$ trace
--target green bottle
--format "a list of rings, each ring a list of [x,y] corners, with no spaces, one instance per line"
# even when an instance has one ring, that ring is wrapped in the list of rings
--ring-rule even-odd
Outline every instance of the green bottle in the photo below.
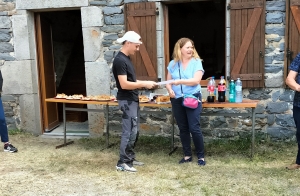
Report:
[[[229,102],[234,103],[235,101],[235,85],[234,80],[232,80],[230,81],[229,90]]]

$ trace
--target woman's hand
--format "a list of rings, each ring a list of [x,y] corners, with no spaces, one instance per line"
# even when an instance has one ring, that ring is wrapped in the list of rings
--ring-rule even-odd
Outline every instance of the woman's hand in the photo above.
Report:
[[[175,85],[176,85],[176,86],[181,84],[181,80],[175,80],[170,84]]]
[[[173,90],[168,90],[168,91],[170,98],[175,98],[175,94]]]

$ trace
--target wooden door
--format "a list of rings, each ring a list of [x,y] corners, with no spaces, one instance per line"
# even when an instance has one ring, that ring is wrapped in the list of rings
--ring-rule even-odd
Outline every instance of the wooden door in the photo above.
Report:
[[[135,67],[136,74],[138,79],[143,80],[151,80],[156,81],[158,80],[157,75],[157,62],[156,25],[156,13],[158,13],[156,9],[155,2],[143,2],[139,3],[135,3],[125,4],[124,9],[125,11],[126,31],[132,30],[141,35],[142,44],[140,46],[140,52],[130,57]]]
[[[56,127],[59,123],[57,105],[56,103],[46,103],[45,100],[47,98],[52,98],[56,96],[55,72],[54,69],[53,47],[52,40],[52,32],[50,23],[42,17],[38,12],[35,16],[36,35],[37,47],[38,62],[39,78],[39,87],[41,98],[41,102],[43,118],[43,123],[44,131],[49,131]]]
[[[298,0],[287,0],[286,7],[286,35],[285,40],[286,54],[284,70],[285,76],[287,76],[288,67],[292,61],[300,51],[300,1]]]
[[[243,87],[264,87],[264,64],[265,42],[265,0],[231,0],[227,8],[230,10],[230,65],[231,69],[230,76],[233,79],[241,78],[243,81]]]

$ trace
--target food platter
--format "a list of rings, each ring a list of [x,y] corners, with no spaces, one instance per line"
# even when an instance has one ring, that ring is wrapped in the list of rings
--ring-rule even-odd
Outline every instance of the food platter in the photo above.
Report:
[[[154,102],[157,104],[170,104],[172,102],[170,101],[164,102],[160,102],[155,100]]]
[[[84,97],[80,100],[85,101],[94,101],[90,98],[88,97]]]
[[[94,95],[84,96],[81,94],[65,95],[67,94],[62,93],[61,94],[57,94],[54,98],[59,99],[74,100],[91,101],[97,101],[102,102],[114,100],[117,98],[113,95]]]
[[[78,98],[77,98],[68,97],[64,99],[68,100],[80,100],[82,99]]]
[[[150,102],[150,99],[146,100],[142,100],[138,102],[142,103],[146,103]]]
[[[93,101],[105,102],[106,101],[111,101],[111,99],[94,99]]]
[[[66,99],[68,96],[65,94],[64,93],[60,94],[58,93],[55,98],[58,99]]]
[[[142,103],[146,103],[150,101],[150,98],[148,96],[144,95],[139,95],[139,102]]]

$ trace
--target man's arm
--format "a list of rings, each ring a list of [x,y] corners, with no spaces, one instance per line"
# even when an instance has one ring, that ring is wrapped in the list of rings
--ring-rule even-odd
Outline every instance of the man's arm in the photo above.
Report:
[[[135,82],[127,81],[127,75],[118,75],[119,82],[121,86],[122,89],[131,90],[132,90],[144,87],[150,89],[155,87],[156,86],[156,82],[152,81],[144,81],[138,80]]]
[[[296,91],[300,92],[300,86],[298,83],[297,85],[296,78],[298,74],[298,72],[291,70],[290,70],[288,75],[286,79],[286,84],[292,89]]]

